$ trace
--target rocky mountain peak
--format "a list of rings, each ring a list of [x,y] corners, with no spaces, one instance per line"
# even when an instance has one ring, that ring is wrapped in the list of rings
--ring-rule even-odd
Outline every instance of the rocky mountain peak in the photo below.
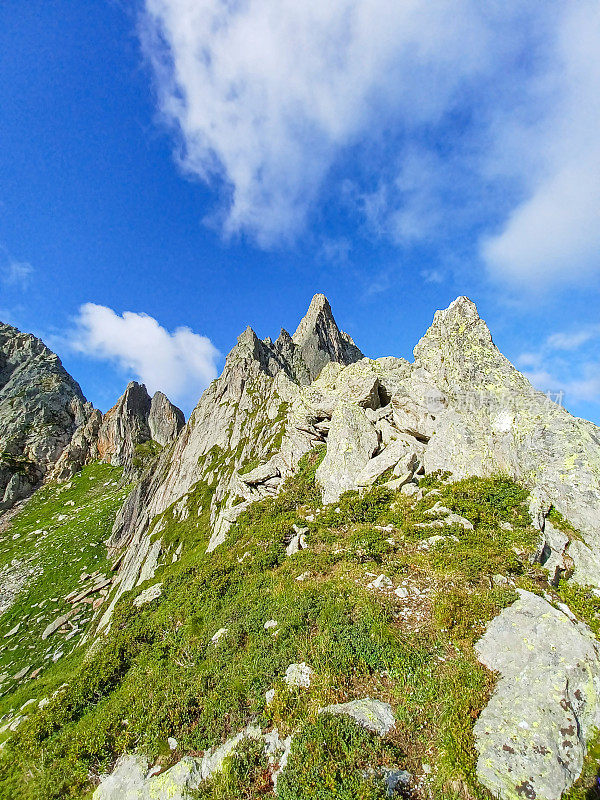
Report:
[[[11,510],[7,529],[0,519],[0,617],[2,642],[0,688],[0,796],[20,785],[33,788],[18,798],[94,795],[94,800],[186,795],[198,788],[207,799],[223,796],[219,769],[250,738],[257,766],[236,776],[235,796],[248,796],[259,784],[265,797],[301,800],[317,786],[331,786],[331,796],[440,797],[448,787],[457,797],[538,798],[558,800],[582,772],[577,798],[597,784],[594,743],[600,724],[600,648],[597,611],[600,592],[600,428],[573,416],[539,392],[500,354],[474,304],[463,296],[438,313],[415,349],[415,363],[397,357],[362,358],[349,337],[338,330],[325,296],[317,295],[295,334],[261,340],[250,327],[239,337],[221,376],[208,386],[188,422],[161,392],[150,398],[145,386],[134,381],[105,416],[88,406],[53,475],[70,483],[48,484],[33,502]],[[22,366],[10,366],[14,353],[43,352],[35,339],[15,347],[14,336],[0,354],[1,394]],[[456,770],[438,745],[467,735],[474,743]],[[10,402],[30,408],[26,380],[40,375],[30,358]],[[133,724],[127,737],[113,738],[114,716],[103,712],[112,705]],[[387,736],[397,724],[396,707],[402,718],[401,739],[393,733],[382,748],[365,734]],[[98,732],[96,749],[72,750],[90,729]],[[350,729],[357,743],[347,756],[334,743]],[[66,657],[86,644],[70,678]],[[81,716],[69,713],[84,696],[93,700]],[[108,568],[100,539],[111,527]],[[273,728],[268,706],[274,702],[280,728]],[[476,661],[499,676],[494,687]],[[104,759],[115,768],[95,781]],[[46,731],[53,731],[36,745],[30,731]],[[287,717],[289,689],[295,692],[293,715]],[[391,662],[395,666],[382,683],[377,677]],[[34,756],[40,762],[40,777],[29,769]],[[109,678],[100,697],[98,676]],[[172,713],[160,714],[167,696]]]
[[[520,390],[531,389],[527,381],[513,366],[494,344],[489,328],[478,312],[476,305],[468,297],[460,296],[445,309],[436,312],[432,324],[414,349],[415,360],[433,375],[440,386],[453,391],[471,391],[478,388],[486,390],[493,384],[509,383]]]
[[[259,370],[273,377],[282,372],[293,381],[305,385],[315,380],[325,365],[331,362],[348,365],[361,359],[363,355],[348,334],[340,331],[333,316],[329,302],[324,295],[318,294],[313,297],[308,310],[292,337],[283,327],[274,343],[270,337],[261,340],[249,325],[239,337],[236,345],[227,357],[226,370],[236,382],[240,368],[248,369],[250,364],[258,365]]]
[[[68,444],[77,426],[84,421],[86,410],[85,399],[78,384],[66,371],[57,355],[47,348],[41,340],[30,334],[23,333],[12,326],[0,323],[0,509],[7,508],[26,496],[47,474]]]
[[[165,446],[174,440],[185,423],[185,418],[183,412],[177,407],[173,405],[164,393],[157,391],[152,397],[148,419],[148,422],[151,438],[162,446]]]
[[[114,406],[104,416],[98,434],[97,446],[100,459],[114,465],[129,465],[137,446],[151,440],[155,441],[163,447],[174,440],[185,423],[182,411],[174,406],[162,392],[157,392],[152,399],[147,391],[146,386],[135,381],[130,381],[124,393]]]
[[[354,343],[350,336],[340,331],[335,321],[329,302],[324,294],[315,294],[310,304],[308,311],[301,321],[292,337],[293,342],[299,350],[302,359],[308,370],[311,381],[317,378],[324,365],[331,361],[346,365],[353,363],[364,356]]]

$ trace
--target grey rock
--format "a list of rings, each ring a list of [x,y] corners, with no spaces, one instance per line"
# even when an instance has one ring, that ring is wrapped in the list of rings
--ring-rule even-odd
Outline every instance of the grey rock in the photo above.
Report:
[[[382,771],[383,775],[383,782],[386,788],[386,796],[391,797],[398,796],[396,791],[400,788],[409,788],[412,778],[411,773],[406,770],[384,768]]]
[[[64,369],[58,356],[50,351],[40,340],[29,334],[25,334],[10,326],[0,323],[0,512],[27,496],[48,474],[69,442],[76,428],[85,420],[86,402],[79,386]]]
[[[425,464],[427,471],[439,469],[451,471],[455,477],[505,473],[529,486],[542,504],[553,505],[582,532],[582,540],[571,544],[568,551],[574,562],[576,580],[598,586],[600,581],[600,431],[594,424],[573,417],[563,408],[535,390],[523,375],[516,370],[494,345],[490,332],[471,301],[461,296],[444,311],[436,312],[432,326],[415,348],[415,366],[445,397],[445,407],[435,415],[435,429],[426,449]]]
[[[102,422],[102,413],[91,406],[91,404],[87,404],[85,409],[86,417],[84,421],[75,431],[68,445],[61,454],[50,474],[50,478],[62,481],[66,481],[88,464],[99,458],[97,443],[98,435]]]
[[[133,601],[133,605],[138,608],[147,603],[148,603],[161,596],[162,592],[162,583],[156,583],[141,592]]]
[[[290,664],[286,670],[284,678],[285,683],[290,687],[303,688],[309,688],[311,681],[311,677],[314,671],[304,662],[298,663]]]
[[[286,547],[286,554],[288,557],[293,555],[301,550],[306,548],[306,541],[305,534],[308,529],[304,529],[295,533],[289,543]]]
[[[345,365],[350,364],[362,358],[362,354],[348,335],[339,331],[334,319],[328,300],[323,294],[317,294],[313,298],[307,312],[292,337],[293,344],[298,348],[302,360],[306,366],[311,381],[317,378],[325,364],[333,361]]]
[[[381,736],[386,734],[395,727],[396,721],[392,708],[388,703],[370,698],[362,698],[345,703],[327,706],[320,709],[318,713],[325,713],[337,715],[347,715],[356,721],[360,726]]]
[[[148,419],[148,425],[151,439],[164,447],[172,443],[177,437],[185,422],[185,418],[183,412],[171,403],[167,397],[162,392],[158,391],[152,397]]]
[[[334,503],[346,490],[356,488],[358,478],[378,448],[378,436],[373,426],[368,420],[362,408],[346,403],[339,403],[333,414],[328,439],[326,455],[316,472],[316,480],[322,491],[324,503]]]
[[[192,792],[202,783],[201,767],[197,759],[187,756],[172,767],[159,775],[153,775],[148,772],[148,759],[140,754],[129,754],[120,757],[112,773],[101,778],[101,782],[93,794],[94,800],[187,800],[192,797]]]
[[[371,459],[367,463],[356,478],[357,485],[362,486],[367,486],[371,485],[384,473],[389,469],[396,467],[400,461],[407,462],[409,454],[412,455],[410,443],[404,439],[397,439],[388,444],[382,452]],[[401,474],[406,474],[406,468],[401,470]]]
[[[13,680],[16,681],[20,680],[32,669],[31,665],[29,665],[19,671],[13,676]]]
[[[58,617],[45,628],[41,636],[42,640],[45,640],[63,625],[75,614],[75,610],[72,610]]]
[[[491,622],[475,648],[479,658],[488,668],[499,673],[500,677],[491,699],[475,724],[475,743],[478,753],[477,772],[479,780],[496,796],[504,800],[520,800],[524,797],[556,800],[570,787],[580,774],[589,739],[600,724],[600,645],[587,626],[573,621],[568,615],[554,608],[545,599],[519,589],[519,599]]]
[[[204,755],[201,761],[200,770],[202,780],[206,780],[221,770],[225,759],[234,752],[239,743],[245,739],[253,739],[258,740],[261,736],[261,729],[256,726],[249,725],[245,729],[229,739],[219,747],[209,749]]]
[[[125,392],[115,405],[104,416],[98,434],[97,448],[101,460],[117,466],[129,465],[135,452],[136,445],[149,441],[152,437],[150,432],[149,419],[152,401],[144,385],[131,380]]]

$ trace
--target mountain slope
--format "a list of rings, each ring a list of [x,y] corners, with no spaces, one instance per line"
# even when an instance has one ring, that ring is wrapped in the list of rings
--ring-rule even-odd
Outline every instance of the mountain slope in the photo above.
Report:
[[[103,800],[166,798],[323,800],[409,797],[415,800],[523,800],[589,800],[595,780],[600,716],[599,429],[574,417],[534,389],[499,352],[472,302],[463,297],[435,315],[432,326],[415,348],[414,363],[391,357],[368,360],[336,325],[325,297],[317,295],[293,337],[283,331],[275,342],[245,331],[180,433],[175,415],[162,449],[148,440],[147,396],[133,385],[106,423],[117,436],[133,489],[117,515],[108,540],[107,584],[81,646],[33,679],[11,675],[10,692],[0,699],[0,791],[17,800],[69,797]],[[27,505],[7,525],[5,547],[23,526]],[[88,441],[85,425],[72,441]]]

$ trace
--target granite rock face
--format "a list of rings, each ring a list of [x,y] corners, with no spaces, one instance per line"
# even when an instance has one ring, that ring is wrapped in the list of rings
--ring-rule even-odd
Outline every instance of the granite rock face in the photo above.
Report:
[[[292,337],[292,341],[299,352],[301,361],[305,365],[308,377],[310,382],[316,379],[325,365],[331,362],[347,365],[360,360],[363,356],[349,335],[339,330],[333,316],[329,302],[323,294],[317,294],[313,298],[307,312]]]
[[[466,298],[458,298],[448,309],[436,313],[434,323],[415,349],[415,371],[423,370],[439,394],[439,399],[429,405],[435,413],[434,430],[427,447],[424,464],[427,471],[448,470],[456,477],[504,472],[527,486],[549,507],[553,506],[581,531],[582,538],[570,542],[567,553],[574,563],[575,579],[582,583],[600,584],[600,429],[590,422],[576,418],[533,387],[497,349],[485,324],[480,318],[473,303]]]
[[[32,335],[23,333],[8,325],[0,323],[0,511],[9,508],[17,501],[28,496],[52,468],[71,439],[77,427],[85,422],[92,409],[86,402],[79,386],[66,371],[57,355],[53,353],[38,339]]]
[[[74,433],[71,441],[54,468],[52,477],[61,480],[66,480],[85,465],[95,460],[100,460],[116,466],[131,467],[138,446],[152,440],[162,447],[169,445],[174,441],[185,422],[183,412],[171,403],[162,392],[158,392],[151,398],[143,384],[132,381],[114,406],[104,415],[92,408],[86,420]]]
[[[520,589],[519,599],[491,622],[476,647],[479,658],[488,668],[499,673],[500,677],[491,699],[475,724],[475,744],[479,754],[477,772],[480,781],[500,800],[520,800],[524,798],[543,800],[558,800],[580,775],[589,740],[600,725],[600,645],[587,626],[576,621],[573,616],[555,608],[542,598]]]
[[[118,588],[101,623],[107,624],[120,593],[134,587],[144,574],[151,574],[156,567],[156,551],[148,548],[149,530],[153,530],[153,542],[161,542],[155,535],[160,525],[160,515],[175,503],[185,506],[188,493],[201,483],[214,487],[210,508],[211,529],[206,531],[209,552],[224,541],[228,530],[249,503],[274,494],[284,478],[293,472],[302,456],[316,444],[325,441],[324,436],[312,423],[317,421],[314,410],[303,400],[302,390],[310,391],[311,377],[328,365],[340,370],[362,356],[349,337],[338,330],[327,301],[322,295],[316,295],[293,338],[283,329],[276,341],[259,339],[250,327],[245,330],[228,356],[221,376],[208,387],[173,446],[162,454],[154,471],[134,490],[117,518],[109,544],[115,553],[125,548],[118,579]],[[244,470],[245,464],[256,460],[262,467],[259,471]],[[167,557],[161,550],[157,559]],[[327,411],[320,418],[327,419]]]
[[[165,394],[159,391],[153,395],[148,416],[148,426],[151,439],[163,447],[169,445],[175,440],[185,423],[185,418],[183,412],[171,403]]]

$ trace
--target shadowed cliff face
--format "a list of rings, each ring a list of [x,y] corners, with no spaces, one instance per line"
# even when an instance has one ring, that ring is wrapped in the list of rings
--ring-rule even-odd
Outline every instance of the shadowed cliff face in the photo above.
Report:
[[[34,336],[22,333],[13,327],[0,323],[0,510],[8,508],[18,500],[27,496],[46,474],[69,443],[77,426],[83,422],[87,413],[86,402],[79,386],[64,369],[59,358]]]

